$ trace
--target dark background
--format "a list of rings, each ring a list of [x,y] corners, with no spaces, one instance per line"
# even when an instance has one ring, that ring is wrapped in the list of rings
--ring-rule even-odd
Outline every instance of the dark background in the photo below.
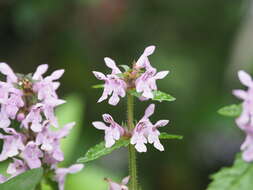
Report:
[[[103,58],[107,56],[112,58],[119,64],[129,64],[140,56],[146,46],[151,45],[156,45],[157,49],[150,58],[152,65],[160,70],[171,70],[169,76],[158,82],[159,89],[169,93],[177,98],[177,102],[167,103],[156,103],[156,111],[151,121],[162,119],[170,119],[170,125],[162,130],[169,133],[180,134],[184,136],[184,140],[163,141],[166,151],[162,153],[149,146],[148,153],[139,155],[139,180],[145,190],[201,190],[206,188],[209,181],[210,174],[216,171],[221,167],[230,165],[243,139],[243,135],[231,119],[219,116],[216,111],[223,105],[239,102],[231,94],[232,89],[242,87],[238,81],[236,73],[238,69],[244,69],[250,73],[252,69],[252,38],[253,22],[252,16],[253,8],[251,1],[229,0],[137,0],[4,0],[0,0],[0,61],[8,63],[16,72],[23,73],[33,72],[39,64],[50,64],[50,71],[61,68],[66,70],[65,74],[61,80],[62,85],[59,91],[59,95],[70,99],[69,104],[73,104],[73,111],[78,106],[80,116],[77,120],[80,131],[74,138],[71,155],[66,163],[72,163],[92,146],[103,139],[103,133],[92,127],[91,122],[97,120],[101,120],[101,114],[110,113],[119,124],[126,119],[125,108],[125,100],[121,100],[117,107],[110,106],[105,102],[98,104],[96,102],[103,92],[99,89],[92,89],[90,86],[101,83],[93,76],[91,71],[96,70],[106,73],[110,71],[104,65]],[[97,190],[106,189],[103,177],[109,177],[115,180],[127,175],[127,153],[123,150],[119,150],[111,155],[87,165],[82,173],[70,177],[67,183],[67,189],[73,189],[77,190],[88,189]],[[136,103],[136,120],[141,117],[148,102]]]

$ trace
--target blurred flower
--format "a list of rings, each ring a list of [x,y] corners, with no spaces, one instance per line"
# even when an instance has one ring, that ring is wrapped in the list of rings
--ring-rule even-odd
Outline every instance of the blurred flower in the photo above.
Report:
[[[64,190],[64,188],[65,178],[67,174],[71,174],[76,173],[83,169],[84,165],[82,164],[76,164],[74,165],[73,165],[68,168],[58,168],[55,170],[56,174],[55,179],[58,183],[59,185],[59,190]]]
[[[112,181],[111,179],[105,178],[105,179],[109,184],[109,190],[128,190],[128,187],[126,185],[128,184],[130,177],[131,176],[128,176],[124,178],[123,179],[120,184],[117,183]]]
[[[14,129],[5,129],[5,132],[10,134],[4,135],[0,133],[0,139],[3,139],[3,146],[2,151],[0,155],[0,161],[3,161],[11,157],[17,156],[20,152],[20,151],[24,149],[24,143],[21,134],[16,132]]]
[[[1,107],[0,118],[0,127],[4,133],[0,133],[0,139],[3,139],[3,147],[0,156],[0,162],[10,158],[14,160],[9,165],[6,172],[12,176],[9,178],[5,178],[4,176],[0,176],[0,183],[1,183],[29,169],[44,167],[49,168],[51,172],[55,172],[55,178],[59,183],[60,190],[62,190],[64,186],[64,178],[67,173],[73,173],[82,169],[83,165],[74,165],[69,168],[57,168],[57,164],[65,159],[60,147],[60,140],[69,134],[75,123],[73,122],[66,125],[62,128],[56,131],[50,129],[51,126],[58,127],[58,123],[55,115],[54,108],[66,102],[58,98],[56,91],[60,85],[60,83],[56,81],[61,77],[65,70],[60,70],[54,71],[51,75],[44,78],[41,76],[48,70],[48,65],[40,65],[34,74],[22,75],[24,74],[15,74],[9,66],[5,63],[0,63],[0,72],[8,77],[6,82],[0,81],[0,103]],[[12,125],[15,124],[15,130]]]
[[[41,167],[42,164],[40,158],[43,157],[43,153],[39,147],[34,143],[36,142],[31,141],[27,143],[27,144],[22,152],[21,156],[30,168],[32,169]]]
[[[5,182],[7,179],[5,176],[1,175],[0,176],[0,184]]]
[[[249,88],[248,89],[247,91],[241,90],[234,90],[233,93],[234,95],[243,100],[242,107],[242,112],[240,116],[236,120],[236,122],[240,129],[242,129],[246,134],[246,138],[244,142],[241,146],[241,150],[243,151],[243,159],[248,162],[249,162],[253,161],[253,81],[250,75],[244,71],[239,71],[238,74],[239,79],[243,85],[244,85]]]
[[[133,131],[133,132],[130,143],[133,144],[138,152],[146,152],[147,150],[146,146],[145,144],[149,143],[154,145],[155,148],[161,151],[164,151],[164,147],[163,146],[160,142],[159,137],[160,133],[158,130],[159,127],[162,127],[168,124],[169,121],[167,120],[160,120],[154,125],[150,122],[149,118],[154,112],[155,106],[156,105],[152,104],[148,106],[143,117],[137,124]]]
[[[124,128],[119,125],[119,124],[114,121],[112,117],[108,114],[103,114],[103,119],[106,123],[110,124],[109,127],[104,123],[102,122],[96,121],[92,123],[94,127],[98,129],[106,131],[105,132],[105,147],[109,148],[110,147],[114,145],[116,140],[119,140],[120,138],[124,133]]]
[[[11,175],[13,177],[20,174],[21,173],[26,172],[24,171],[28,170],[28,168],[24,162],[25,161],[23,161],[19,159],[13,158],[13,162],[9,164],[8,168],[7,169],[7,173]]]

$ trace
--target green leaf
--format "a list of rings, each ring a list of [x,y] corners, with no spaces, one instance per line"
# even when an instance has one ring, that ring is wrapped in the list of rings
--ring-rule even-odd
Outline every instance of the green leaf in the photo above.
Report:
[[[80,158],[79,158],[77,162],[81,162],[83,163],[91,161],[97,159],[101,157],[109,154],[113,151],[122,147],[127,147],[129,145],[130,141],[129,139],[121,139],[117,141],[116,142],[112,147],[108,148],[105,147],[105,143],[104,141],[96,145],[88,150],[84,157]]]
[[[33,169],[23,173],[13,178],[2,184],[0,184],[0,189],[3,190],[33,190],[40,181],[42,177],[43,173],[43,169],[41,168],[37,168],[39,169]]]
[[[74,121],[76,124],[70,132],[69,135],[61,140],[61,147],[64,153],[65,158],[63,162],[61,162],[61,166],[65,167],[65,166],[70,164],[71,160],[76,159],[75,155],[76,151],[75,147],[80,143],[78,139],[81,133],[83,127],[84,107],[85,107],[84,98],[74,94],[67,96],[66,99],[67,103],[63,105],[56,110],[56,114],[60,125],[62,127],[66,124]]]
[[[125,70],[125,72],[129,71],[130,69],[131,68],[127,65],[118,65],[121,67]]]
[[[177,135],[169,134],[165,132],[162,132],[159,137],[159,139],[176,139],[180,140],[183,139],[183,136]]]
[[[238,154],[234,163],[232,167],[226,168],[221,169],[219,172],[211,176],[212,181],[209,185],[207,189],[208,190],[248,190],[252,189],[253,185],[253,179],[252,181],[253,171],[253,163],[248,163],[244,161],[241,157],[241,154]]]
[[[175,101],[176,99],[176,98],[166,93],[159,91],[153,91],[154,98],[151,100],[160,101],[158,102],[167,101]],[[140,98],[142,94],[143,93],[139,93],[134,89],[135,90],[130,90],[129,93],[134,96]]]
[[[166,93],[159,91],[155,91],[153,92],[154,96],[153,100],[160,101],[160,102],[165,101],[175,101],[176,99],[176,98]]]
[[[93,85],[92,88],[96,89],[100,88],[104,88],[104,84],[96,84],[98,85]]]
[[[242,111],[242,105],[240,104],[234,104],[230,105],[223,107],[220,109],[218,111],[219,114],[225,116],[232,117],[236,117],[240,116],[240,115]]]

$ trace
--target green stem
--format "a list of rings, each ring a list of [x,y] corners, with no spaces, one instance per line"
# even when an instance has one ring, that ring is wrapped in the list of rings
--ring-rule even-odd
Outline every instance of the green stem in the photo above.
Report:
[[[137,160],[136,156],[136,152],[134,146],[131,144],[130,143],[128,147],[129,157],[129,174],[131,178],[130,181],[130,190],[138,190],[137,169],[137,167],[136,160]],[[134,129],[134,98],[132,95],[128,94],[127,101],[127,122],[128,130],[130,131]]]

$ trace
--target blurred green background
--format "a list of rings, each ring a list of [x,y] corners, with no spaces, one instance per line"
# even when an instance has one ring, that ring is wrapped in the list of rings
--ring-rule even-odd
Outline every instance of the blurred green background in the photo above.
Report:
[[[253,59],[252,37],[253,27],[253,3],[248,0],[195,0],[189,1],[169,0],[30,0],[0,0],[0,62],[6,62],[16,71],[23,73],[33,72],[39,64],[50,64],[50,71],[60,68],[67,70],[61,81],[62,85],[59,91],[60,96],[67,98],[68,103],[60,108],[58,112],[61,122],[76,121],[77,125],[69,138],[64,141],[63,146],[67,160],[62,165],[67,166],[83,155],[89,148],[103,139],[103,134],[91,126],[91,121],[101,120],[101,113],[111,113],[117,122],[125,121],[126,115],[123,111],[126,107],[123,99],[117,107],[110,106],[105,102],[98,104],[96,102],[103,92],[99,89],[92,89],[91,86],[100,83],[92,74],[91,71],[109,72],[103,61],[103,57],[107,56],[113,58],[119,64],[129,64],[140,56],[146,46],[151,45],[157,45],[156,53],[150,57],[151,63],[160,70],[171,70],[170,76],[158,83],[160,89],[171,94],[177,98],[177,102],[167,103],[157,103],[157,110],[151,121],[162,119],[170,119],[170,125],[162,130],[171,133],[184,135],[184,141],[163,141],[167,152],[162,153],[149,146],[148,153],[139,155],[139,180],[144,190],[204,190],[209,182],[209,175],[218,170],[221,166],[230,165],[243,139],[243,134],[235,125],[233,120],[221,117],[215,111],[223,105],[238,102],[231,94],[231,89],[243,87],[238,82],[236,73],[238,69],[244,69],[249,72],[253,71],[251,64]],[[103,190],[108,188],[102,178],[107,177],[117,180],[127,175],[127,153],[123,150],[118,150],[112,154],[87,165],[83,172],[68,177],[66,190]],[[136,120],[141,117],[148,102],[136,103]]]

